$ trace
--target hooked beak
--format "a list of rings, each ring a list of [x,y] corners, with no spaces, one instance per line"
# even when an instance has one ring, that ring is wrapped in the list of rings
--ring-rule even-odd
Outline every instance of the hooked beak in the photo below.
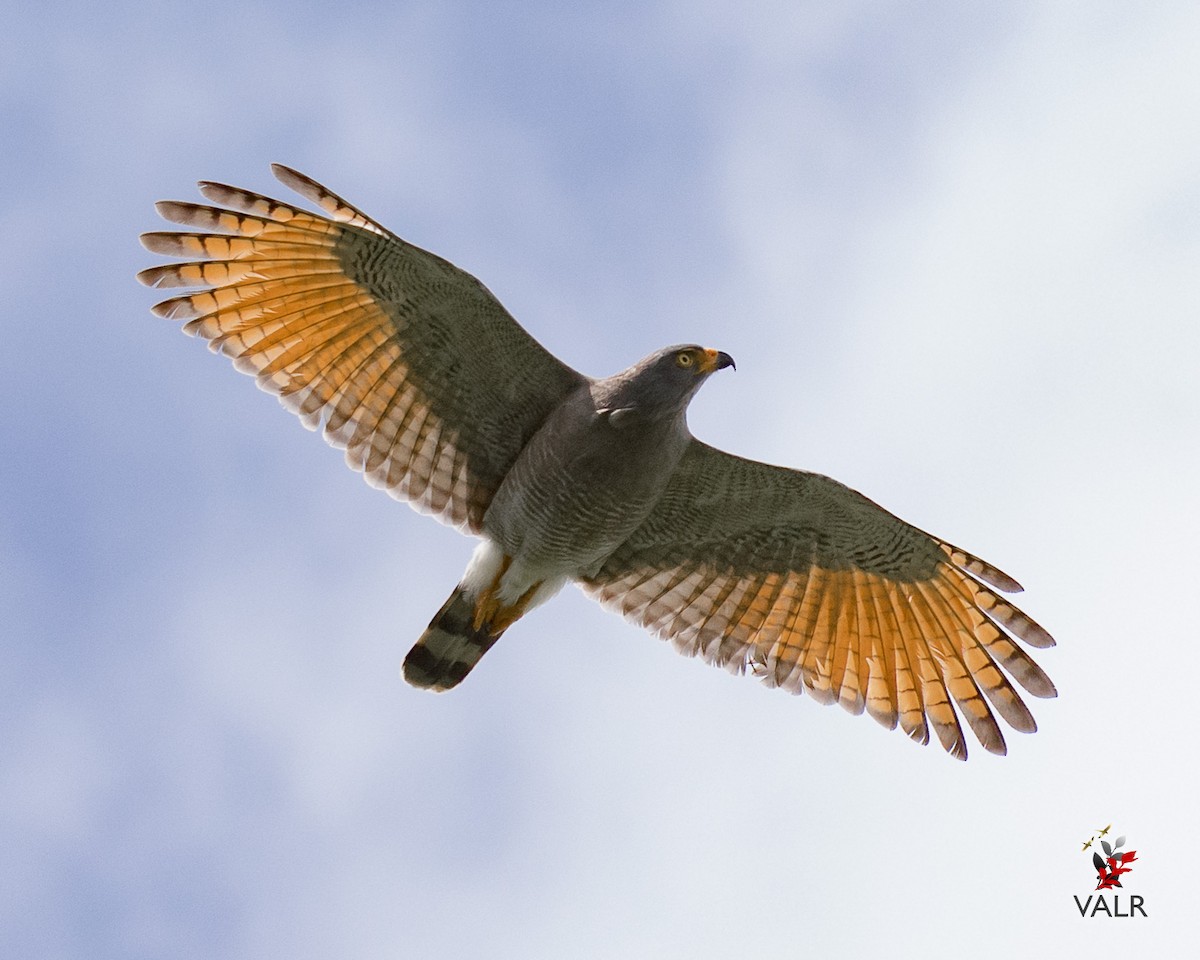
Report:
[[[704,373],[711,373],[727,367],[733,367],[736,371],[736,366],[732,357],[727,353],[707,348],[704,352],[704,357],[700,364],[700,371]]]

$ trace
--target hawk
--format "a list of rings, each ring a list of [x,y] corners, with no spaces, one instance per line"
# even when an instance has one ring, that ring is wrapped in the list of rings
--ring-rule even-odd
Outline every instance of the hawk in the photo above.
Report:
[[[411,245],[308,177],[275,164],[276,177],[324,212],[318,213],[227,185],[203,180],[198,189],[214,205],[169,201],[156,204],[159,214],[188,231],[145,233],[141,242],[152,252],[185,259],[144,270],[137,277],[150,287],[187,289],[152,308],[226,357],[345,454],[347,465],[393,496],[481,538],[462,578],[404,661],[403,677],[415,686],[441,691],[457,686],[508,628],[571,580],[608,607],[672,642],[679,652],[861,714],[927,744],[931,730],[951,756],[967,758],[961,715],[986,750],[1003,755],[1006,744],[993,710],[1017,731],[1034,732],[1036,724],[1012,681],[1036,697],[1055,697],[1055,686],[1017,642],[1048,648],[1053,638],[1001,595],[1022,587],[994,566],[899,519],[859,493],[825,476],[761,463],[720,451],[691,436],[685,420],[689,401],[714,372],[734,365],[728,354],[692,344],[665,348],[612,376],[594,380],[560,362],[528,334],[478,280],[440,257]]]

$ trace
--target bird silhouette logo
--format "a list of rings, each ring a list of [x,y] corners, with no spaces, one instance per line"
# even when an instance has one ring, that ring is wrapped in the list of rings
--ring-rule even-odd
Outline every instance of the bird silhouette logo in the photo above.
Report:
[[[1098,851],[1092,851],[1092,861],[1098,880],[1095,890],[1103,890],[1123,887],[1120,877],[1132,871],[1132,863],[1136,861],[1136,850],[1123,850],[1127,838],[1123,835],[1116,837],[1112,843],[1104,839],[1111,829],[1112,823],[1097,831],[1081,846],[1084,853],[1098,840],[1104,856]]]

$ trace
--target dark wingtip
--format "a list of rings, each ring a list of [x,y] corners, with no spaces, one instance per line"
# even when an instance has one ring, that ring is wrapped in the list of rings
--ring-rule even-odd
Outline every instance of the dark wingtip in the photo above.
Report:
[[[280,182],[302,194],[306,186],[310,188],[317,186],[310,178],[291,167],[281,163],[271,163],[270,167],[273,174]]]

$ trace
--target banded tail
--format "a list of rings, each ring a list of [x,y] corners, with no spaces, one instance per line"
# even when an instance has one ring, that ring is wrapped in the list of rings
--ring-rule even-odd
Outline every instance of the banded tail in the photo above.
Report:
[[[403,664],[403,678],[411,685],[440,692],[458,685],[502,635],[508,624],[495,628],[490,622],[475,626],[477,600],[459,584],[406,657]]]
[[[412,685],[441,692],[457,686],[510,626],[527,612],[550,598],[563,586],[567,578],[504,580],[514,562],[495,543],[485,539],[476,549],[463,578],[403,661],[403,678]],[[504,595],[506,590],[519,594],[513,599]]]

